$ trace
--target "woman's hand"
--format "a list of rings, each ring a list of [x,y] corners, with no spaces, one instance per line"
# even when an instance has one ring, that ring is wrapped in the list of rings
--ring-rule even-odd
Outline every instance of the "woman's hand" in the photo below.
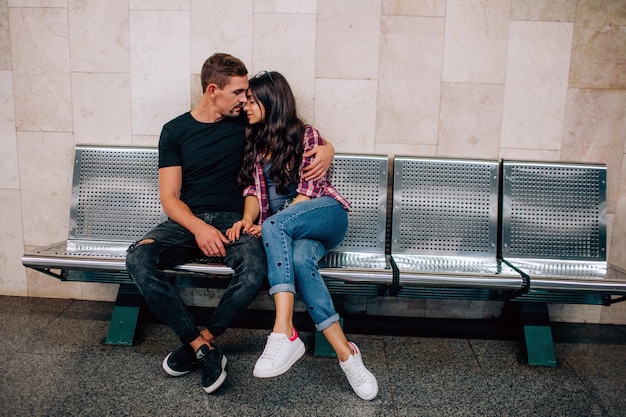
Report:
[[[242,233],[244,233],[256,237],[261,237],[261,227],[252,223],[251,221],[246,219],[242,219],[242,220],[235,222],[232,227],[226,230],[226,236],[231,243],[239,239]]]
[[[259,238],[261,237],[261,233],[262,227],[259,225],[252,225],[246,232],[247,234],[257,238]]]

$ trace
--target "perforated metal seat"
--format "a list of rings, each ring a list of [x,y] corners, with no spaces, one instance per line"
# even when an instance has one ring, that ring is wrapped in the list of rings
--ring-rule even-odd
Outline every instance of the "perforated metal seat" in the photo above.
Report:
[[[498,163],[494,161],[482,161],[429,158],[395,157],[394,162],[394,181],[391,256],[399,270],[399,282],[401,286],[433,286],[500,289],[522,289],[525,284],[523,276],[497,258],[498,180]]]
[[[370,155],[336,155],[328,177],[338,190],[351,204],[349,214],[349,228],[346,236],[342,243],[320,261],[320,273],[326,278],[387,285],[392,283],[393,273],[388,257],[385,252],[387,215],[388,158],[384,156]],[[334,288],[337,293],[340,288]]]
[[[626,289],[625,275],[617,268],[609,266],[606,261],[606,167],[601,165],[504,161],[502,252],[504,260],[530,276],[530,290],[558,290],[624,293]]]
[[[153,227],[166,219],[161,207],[158,189],[158,152],[156,148],[76,146],[75,155],[69,226],[68,240],[47,247],[37,248],[23,255],[22,264],[62,279],[86,281],[127,282],[131,280],[125,273],[125,260],[128,247]],[[172,271],[191,272],[229,276],[233,273],[232,269],[218,262],[197,263],[178,266]],[[79,271],[102,271],[110,274],[95,273],[89,274]],[[52,272],[60,268],[60,273]]]

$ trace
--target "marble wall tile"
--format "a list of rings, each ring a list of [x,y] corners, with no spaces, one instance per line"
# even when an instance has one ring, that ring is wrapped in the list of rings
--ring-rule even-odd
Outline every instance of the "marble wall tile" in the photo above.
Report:
[[[381,32],[380,75],[378,89],[376,139],[377,143],[391,143],[419,145],[431,145],[437,142],[437,124],[440,101],[442,56],[445,19],[434,17],[430,18],[416,17],[382,17]]]
[[[2,207],[3,214],[0,218],[0,293],[4,295],[27,296],[27,291],[25,270],[21,263],[24,245],[22,231],[22,214],[20,196],[20,192],[14,189],[12,190],[0,189],[0,207]]]
[[[19,179],[17,149],[15,125],[14,100],[13,92],[12,75],[10,71],[0,71],[0,139],[0,155],[2,155],[2,161],[0,164],[0,189],[19,189]]]
[[[81,290],[81,300],[105,301],[114,302],[116,301],[119,285],[119,284],[90,283],[81,283],[80,292]]]
[[[613,223],[611,239],[607,241],[609,248],[609,262],[613,263],[618,266],[626,269],[626,244],[626,154],[622,154],[622,161],[619,177],[617,172],[613,174],[618,183],[618,194],[615,211],[615,215]]]
[[[504,98],[501,146],[507,148],[560,150],[564,118],[568,79],[568,67],[573,28],[573,23],[533,22],[518,22],[511,22],[511,30]]]
[[[500,302],[473,300],[439,299],[427,299],[425,317],[430,318],[445,318],[482,319],[491,319],[500,315],[504,304]]]
[[[42,132],[17,132],[18,147],[24,243],[28,245],[47,245],[67,239],[69,227],[69,217],[74,151],[74,142],[72,134],[66,133]]]
[[[556,322],[570,322],[581,323],[598,324],[601,322],[602,306],[594,305],[559,304],[549,304],[548,309],[550,320]]]
[[[511,9],[511,19],[516,20],[541,21],[573,22],[576,16],[577,0],[512,0]]]
[[[500,147],[499,159],[534,161],[560,161],[560,150],[542,150],[532,149],[510,148],[504,148]]]
[[[20,130],[70,132],[72,127],[71,92],[67,10],[58,8],[9,8],[9,15],[14,91],[16,128]]]
[[[601,312],[600,324],[623,324],[624,318],[626,315],[626,303],[620,302],[607,307],[602,307]]]
[[[37,8],[39,7],[44,8],[53,8],[57,7],[62,8],[66,8],[68,0],[8,0],[8,7],[20,7]]]
[[[504,86],[491,84],[442,83],[441,106],[439,116],[438,155],[443,156],[477,158],[497,159],[499,152],[499,143]]]
[[[615,88],[622,89],[626,88],[626,33],[626,3],[622,0],[579,0],[574,37],[570,76],[570,86],[580,88]]]
[[[314,71],[315,65],[315,32],[316,22],[315,15],[309,14],[256,14],[254,20],[254,29],[253,38],[255,42],[252,66],[248,68],[253,75],[262,70],[275,70],[285,76],[291,87],[297,100],[298,111],[303,119],[309,123],[313,123],[314,119],[315,77]]]
[[[190,0],[128,0],[129,10],[141,10],[164,11],[190,11]]]
[[[82,299],[82,284],[78,282],[64,282],[55,278],[31,269],[26,269],[26,279],[29,297],[59,298],[78,299]]]
[[[380,34],[380,22],[381,0],[344,0],[339,2],[332,0],[318,0],[317,11],[317,32],[315,68],[317,78],[375,79],[378,75],[378,65]]]
[[[155,12],[134,11],[130,13],[130,36],[132,40],[130,51],[130,66],[132,135],[159,135],[164,124],[180,114],[189,110],[190,73],[189,48],[185,46],[190,44],[189,12]]]
[[[437,155],[437,145],[424,145],[402,144],[383,143],[377,142],[375,145],[374,153],[383,155],[387,155],[391,157],[396,156],[420,156],[433,157]]]
[[[224,1],[216,0],[191,0],[191,38],[189,42],[191,47],[191,73],[200,74],[203,63],[211,55],[217,52],[228,53],[242,60],[247,65],[249,72],[252,61],[252,51],[254,43],[253,32],[254,23],[253,18],[253,0]]]
[[[317,10],[317,0],[254,0],[254,13],[302,13],[315,14]]]
[[[379,297],[354,297],[348,296],[345,301],[349,301],[345,307],[347,312],[360,313],[364,312],[371,315],[382,316],[415,317],[426,317],[427,299],[407,299],[398,297],[394,299]],[[360,311],[356,309],[359,307],[358,298],[366,298],[361,302],[362,306]]]
[[[470,0],[448,0],[447,5],[445,39],[442,79],[449,82],[488,83],[503,83],[505,78],[510,12],[511,5],[510,0],[489,0],[478,2]]]
[[[70,42],[71,66],[72,71],[89,72],[129,72],[129,38],[128,15],[128,0],[88,1],[70,0],[68,9]]]
[[[324,138],[331,142],[337,152],[356,153],[374,153],[374,141],[376,105],[376,81],[369,80],[353,80],[317,79],[315,91],[315,120],[314,124]]]
[[[155,135],[149,136],[151,135],[145,136],[140,135],[136,136],[132,136],[132,145],[134,146],[157,147],[158,147],[159,138],[160,137]]]
[[[409,0],[383,0],[382,7],[382,15],[411,16],[422,16],[426,17],[439,16],[445,16],[446,10],[446,0],[421,0],[417,1]]]
[[[191,74],[191,90],[190,94],[191,108],[195,108],[201,101],[203,93],[201,81],[200,74]]]
[[[3,0],[4,1],[0,1],[0,71],[11,70],[11,51],[9,31],[9,11],[7,2]]]
[[[72,73],[72,95],[74,118],[74,137],[77,144],[131,145],[130,77],[128,73]]]
[[[561,156],[561,160],[592,163],[596,162],[606,164],[608,169],[607,190],[608,212],[614,212],[618,195],[619,177],[624,150],[624,140],[626,136],[626,90],[570,89],[568,94]]]

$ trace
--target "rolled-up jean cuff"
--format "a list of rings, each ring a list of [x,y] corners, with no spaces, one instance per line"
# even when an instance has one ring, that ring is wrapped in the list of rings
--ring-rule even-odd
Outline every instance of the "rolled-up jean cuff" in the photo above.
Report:
[[[284,284],[279,284],[272,286],[269,290],[269,294],[273,296],[275,294],[281,292],[290,292],[295,294],[296,292],[295,286],[292,284],[286,284],[282,283]]]
[[[226,332],[226,329],[220,327],[216,327],[211,325],[207,325],[207,329],[211,334],[212,336],[216,337],[220,336]]]
[[[338,313],[334,314],[334,315],[320,323],[315,325],[316,329],[321,332],[322,331],[326,329],[336,322],[340,321],[340,317]]]

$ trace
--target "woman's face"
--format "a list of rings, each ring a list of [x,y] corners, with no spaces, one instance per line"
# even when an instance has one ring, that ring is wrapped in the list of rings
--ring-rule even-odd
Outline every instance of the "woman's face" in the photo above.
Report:
[[[246,94],[247,98],[247,102],[244,106],[244,111],[246,112],[249,123],[252,124],[263,122],[265,118],[265,108],[261,103],[257,101],[249,89]]]

